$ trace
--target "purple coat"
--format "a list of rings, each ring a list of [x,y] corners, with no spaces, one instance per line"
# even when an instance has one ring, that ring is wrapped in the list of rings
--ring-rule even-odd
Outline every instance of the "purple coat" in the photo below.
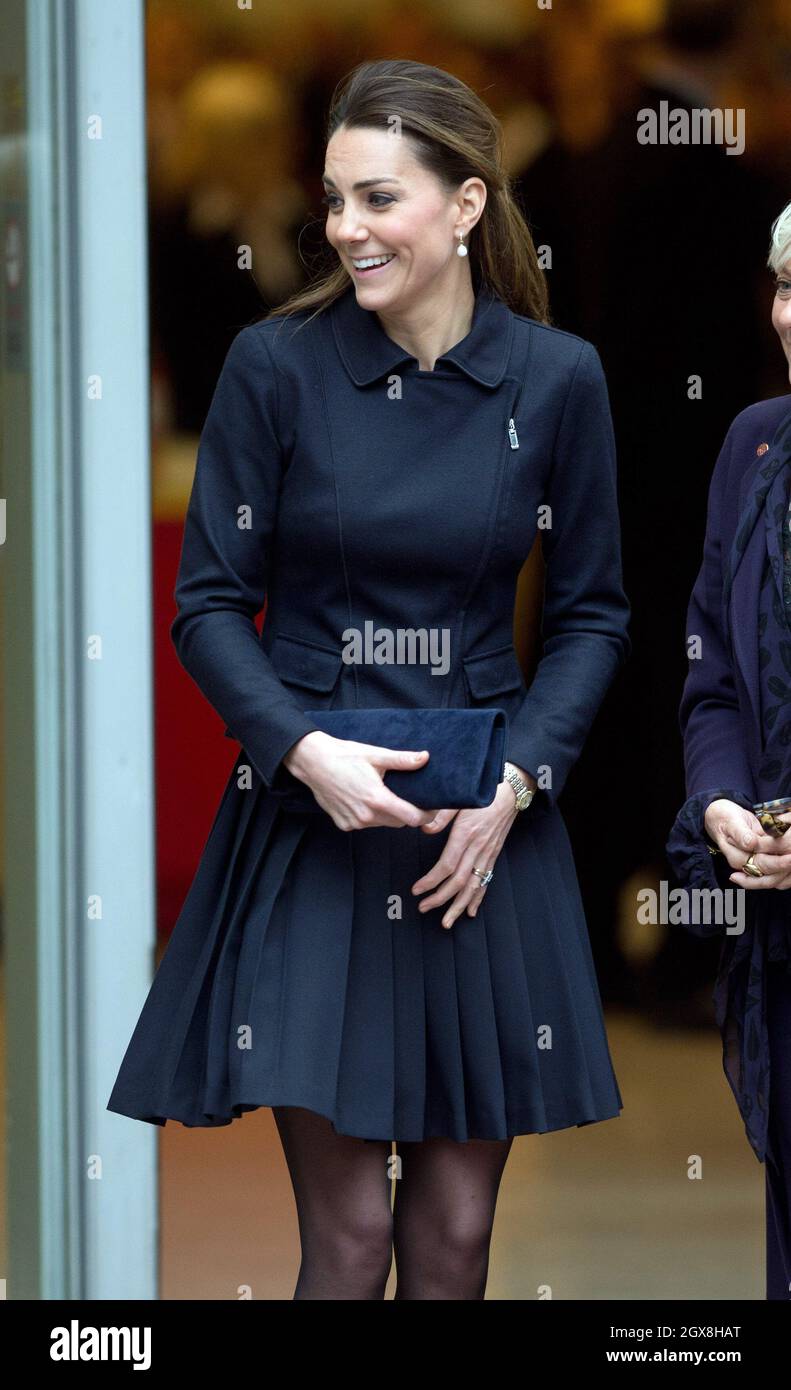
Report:
[[[726,580],[737,532],[743,522],[759,469],[779,427],[791,412],[791,393],[749,406],[734,418],[720,451],[711,480],[703,558],[688,608],[686,634],[700,639],[695,659],[691,659],[680,708],[688,798],[672,828],[666,849],[676,880],[687,887],[732,888],[727,860],[708,851],[703,818],[710,801],[724,796],[746,807],[770,793],[761,785],[759,770],[763,746],[759,676],[759,598],[767,551],[767,523],[760,519],[733,571],[729,594]],[[783,894],[747,892],[747,927],[741,935],[727,935],[723,924],[689,925],[697,935],[724,935],[714,999],[723,1042],[723,1066],[744,1120],[747,1136],[760,1162],[765,1160],[767,1147],[769,1091],[769,1052],[765,1006],[766,960],[786,958],[788,936],[785,926],[791,904]],[[782,920],[783,932],[769,930]]]

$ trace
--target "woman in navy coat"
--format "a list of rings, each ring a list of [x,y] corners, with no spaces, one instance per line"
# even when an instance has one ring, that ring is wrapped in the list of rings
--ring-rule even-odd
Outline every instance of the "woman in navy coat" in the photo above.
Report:
[[[758,819],[759,804],[791,796],[791,395],[787,394],[749,406],[734,417],[712,475],[703,559],[686,618],[690,664],[680,709],[688,798],[674,823],[667,847],[670,863],[681,886],[731,892],[730,910],[683,924],[698,935],[719,934],[723,941],[714,998],[723,1044],[723,1064],[756,1158],[765,1163],[767,1299],[791,1298],[791,899],[781,895],[791,886],[791,816],[781,812]],[[772,317],[791,371],[791,203],[773,224],[769,263],[776,281]],[[741,921],[735,904],[736,890],[745,890]]]
[[[221,1125],[260,1105],[273,1107],[296,1195],[303,1257],[295,1298],[382,1298],[395,1249],[399,1298],[483,1299],[497,1189],[513,1136],[592,1124],[621,1111],[569,839],[556,801],[629,642],[621,578],[613,432],[601,362],[592,344],[546,324],[546,289],[530,234],[510,195],[496,119],[475,94],[451,75],[415,62],[363,63],[335,93],[326,156],[327,237],[338,258],[330,275],[262,321],[243,328],[230,346],[203,431],[186,522],[172,634],[181,661],[241,745],[193,882],[118,1074],[108,1108],[154,1124]],[[333,708],[500,706],[508,716],[505,778],[486,809],[422,811],[384,786],[384,771],[419,767],[424,755],[336,739],[319,730],[310,711]],[[540,529],[546,565],[542,658],[528,690],[513,645],[516,579]],[[315,796],[316,812],[295,811],[288,797],[302,782]],[[389,1157],[395,1139],[402,1167],[391,1212]],[[361,660],[343,660],[350,633],[361,636]],[[516,810],[521,782],[536,795],[526,810]],[[261,639],[253,622],[268,601]]]

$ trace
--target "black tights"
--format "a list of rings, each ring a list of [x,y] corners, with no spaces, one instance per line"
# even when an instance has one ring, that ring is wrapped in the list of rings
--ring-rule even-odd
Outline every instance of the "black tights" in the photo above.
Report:
[[[390,1141],[372,1141],[336,1134],[328,1118],[302,1107],[272,1107],[295,1194],[303,1258],[293,1299],[382,1300],[394,1254],[396,1263],[397,1285],[394,1299],[483,1300],[485,1291],[497,1193],[513,1139],[454,1141],[443,1137],[396,1144],[402,1167],[391,1209]]]

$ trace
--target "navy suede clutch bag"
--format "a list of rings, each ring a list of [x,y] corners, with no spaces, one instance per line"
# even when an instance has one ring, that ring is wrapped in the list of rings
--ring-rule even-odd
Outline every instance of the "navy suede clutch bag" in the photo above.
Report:
[[[421,810],[484,807],[492,803],[503,775],[507,721],[506,711],[498,708],[443,707],[439,708],[385,708],[305,710],[317,727],[331,736],[401,750],[428,750],[429,759],[414,771],[388,769],[383,775],[386,787]],[[272,789],[286,810],[322,810],[309,787],[281,766]]]

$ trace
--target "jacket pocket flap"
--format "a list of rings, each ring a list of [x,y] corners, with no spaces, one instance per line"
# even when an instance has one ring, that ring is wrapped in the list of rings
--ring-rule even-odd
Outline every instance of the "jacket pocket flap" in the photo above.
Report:
[[[510,690],[524,688],[524,677],[514,648],[511,644],[483,654],[463,656],[463,664],[471,692],[474,698],[484,698]]]
[[[342,653],[285,634],[277,634],[274,639],[270,655],[276,674],[286,682],[325,692],[332,690],[338,678],[342,662]]]

